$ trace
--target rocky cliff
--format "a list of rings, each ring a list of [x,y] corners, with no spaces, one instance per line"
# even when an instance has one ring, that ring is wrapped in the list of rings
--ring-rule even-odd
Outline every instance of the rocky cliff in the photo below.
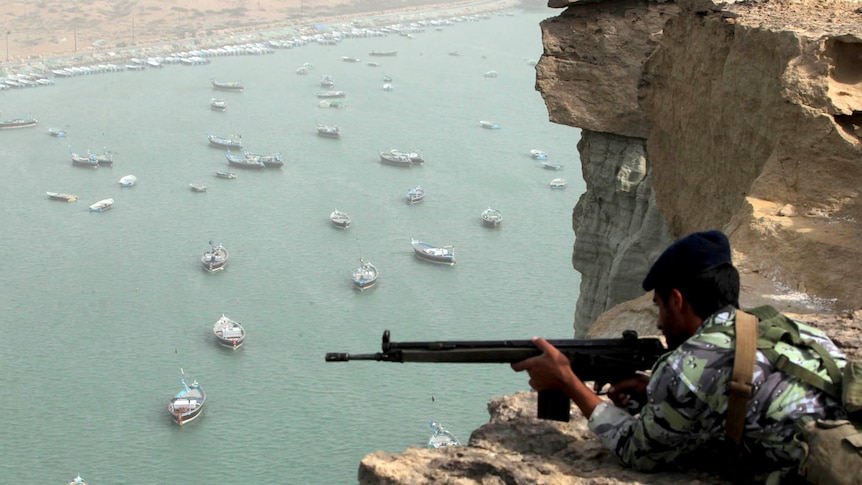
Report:
[[[858,284],[862,265],[862,2],[846,0],[803,0],[715,3],[703,0],[656,2],[631,0],[583,1],[550,0],[548,6],[565,9],[541,23],[545,51],[537,66],[537,88],[543,95],[552,121],[582,129],[579,152],[587,189],[573,210],[573,267],[583,275],[574,326],[576,336],[619,334],[623,327],[654,334],[655,314],[639,285],[650,264],[671,241],[695,230],[718,228],[728,232],[743,279],[743,307],[766,302],[815,322],[828,331],[849,355],[862,359],[862,285]],[[376,453],[363,458],[359,471],[360,484],[510,484],[721,483],[715,477],[686,473],[644,475],[625,470],[590,436],[581,417],[566,425],[533,419],[533,392],[492,399],[489,404],[490,422],[471,435],[469,446],[435,450],[411,449],[401,454]]]

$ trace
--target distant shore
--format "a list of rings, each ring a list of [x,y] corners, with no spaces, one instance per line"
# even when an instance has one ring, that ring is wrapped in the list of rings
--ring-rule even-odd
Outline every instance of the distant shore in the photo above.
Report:
[[[33,46],[29,50],[17,48],[16,56],[0,64],[0,75],[29,74],[37,73],[46,74],[53,70],[74,67],[108,63],[124,62],[130,59],[169,55],[174,53],[233,45],[251,44],[331,31],[343,31],[358,27],[372,29],[420,21],[426,21],[465,16],[487,14],[521,6],[519,0],[474,0],[458,2],[451,2],[371,12],[360,12],[338,15],[310,15],[278,22],[262,22],[235,28],[220,30],[198,29],[207,35],[166,38],[150,38],[142,36],[132,45],[126,45],[117,34],[112,35],[106,28],[101,31],[103,35],[97,41],[87,44],[81,43],[76,32],[74,51],[52,52]],[[9,34],[6,35],[7,56],[9,47]]]

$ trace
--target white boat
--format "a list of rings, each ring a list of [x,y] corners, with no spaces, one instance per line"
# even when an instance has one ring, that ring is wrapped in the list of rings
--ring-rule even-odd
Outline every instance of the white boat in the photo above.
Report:
[[[489,207],[481,213],[481,217],[483,222],[486,226],[493,227],[498,227],[502,222],[502,215],[499,210]]]
[[[346,213],[336,209],[330,215],[330,220],[333,225],[337,227],[346,229],[350,226],[351,222],[350,216]]]
[[[207,186],[203,184],[195,183],[189,183],[189,187],[191,191],[200,193],[208,191],[207,190]]]
[[[236,349],[242,346],[246,337],[246,332],[243,326],[238,322],[223,314],[215,323],[213,327],[213,332],[219,344],[228,348]]]
[[[499,125],[493,122],[485,120],[481,120],[479,123],[482,128],[491,129],[499,129],[500,127]]]
[[[341,138],[341,131],[339,126],[333,125],[317,125],[317,131],[318,135],[323,137],[330,138]]]
[[[137,177],[134,175],[127,175],[122,177],[119,181],[120,186],[123,187],[131,187],[135,185],[137,181]]]
[[[457,437],[446,429],[439,423],[435,421],[431,421],[430,426],[432,430],[432,434],[428,442],[428,448],[434,449],[449,446],[460,446],[461,444]]]
[[[553,170],[557,171],[563,169],[563,165],[558,163],[555,163],[547,161],[543,161],[542,164],[542,168],[549,170]]]
[[[226,99],[216,98],[211,98],[210,106],[212,110],[221,111],[226,111],[227,107]]]
[[[566,187],[567,183],[566,179],[562,178],[554,178],[550,183],[550,187],[553,189],[562,189]]]
[[[412,188],[408,190],[407,195],[406,194],[408,204],[412,205],[421,202],[424,198],[425,194],[425,190],[421,186],[417,185],[418,186]]]
[[[103,212],[111,208],[115,202],[113,198],[107,198],[96,202],[89,206],[89,211],[99,212]]]
[[[70,481],[69,481],[67,485],[87,485],[87,482],[78,474],[75,478]]]
[[[490,71],[486,71],[483,75],[484,77],[489,78],[496,78],[498,75],[497,71],[491,70]]]
[[[375,285],[379,275],[378,270],[371,262],[366,261],[362,258],[360,258],[360,266],[353,270],[352,277],[355,287],[361,291],[370,288]]]
[[[451,265],[455,265],[454,246],[439,246],[413,239],[411,241],[415,254],[419,257],[423,259],[437,263],[442,263]]]
[[[201,262],[204,268],[210,273],[223,270],[230,256],[228,250],[220,244],[215,246],[211,240],[210,242],[211,249],[205,252],[201,258]]]
[[[52,200],[56,200],[68,202],[72,202],[77,201],[77,196],[72,194],[55,192],[46,192],[47,197]]]
[[[547,159],[547,155],[544,151],[536,149],[532,149],[531,151],[530,149],[530,154],[533,159],[540,160],[545,160]]]

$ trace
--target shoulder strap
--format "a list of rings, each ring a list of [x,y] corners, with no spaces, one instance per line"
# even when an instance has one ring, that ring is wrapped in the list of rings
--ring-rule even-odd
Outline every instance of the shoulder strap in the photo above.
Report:
[[[737,309],[735,322],[736,328],[736,337],[733,375],[729,385],[728,408],[726,422],[726,433],[738,446],[741,442],[744,428],[745,416],[749,400],[752,394],[752,384],[756,355],[758,333],[757,328],[757,317]]]

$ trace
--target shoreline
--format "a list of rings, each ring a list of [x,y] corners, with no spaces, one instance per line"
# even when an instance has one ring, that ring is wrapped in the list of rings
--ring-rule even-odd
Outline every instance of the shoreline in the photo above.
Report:
[[[170,40],[145,39],[130,46],[111,48],[89,45],[80,50],[53,54],[26,54],[20,58],[0,63],[0,76],[47,76],[58,70],[119,63],[123,64],[134,59],[170,56],[199,51],[287,41],[323,35],[348,32],[354,29],[370,32],[380,29],[409,28],[411,24],[421,23],[416,28],[424,28],[426,22],[450,20],[462,17],[482,16],[521,6],[519,0],[471,0],[465,1],[379,11],[357,12],[351,14],[311,16],[300,19],[291,19],[281,22],[267,22],[197,37]],[[238,50],[230,55],[257,54],[261,52],[244,53]]]

